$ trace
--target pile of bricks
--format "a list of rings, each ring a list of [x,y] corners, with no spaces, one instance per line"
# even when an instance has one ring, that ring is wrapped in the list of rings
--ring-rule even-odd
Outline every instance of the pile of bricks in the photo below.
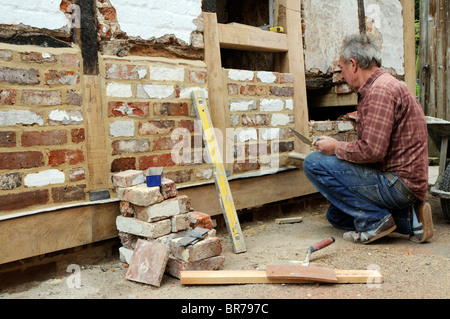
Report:
[[[211,217],[204,213],[193,210],[190,205],[190,199],[185,195],[179,195],[175,182],[167,178],[162,177],[161,186],[148,187],[145,181],[144,172],[139,170],[128,170],[113,175],[112,180],[120,200],[120,214],[116,220],[116,224],[122,245],[119,249],[121,260],[129,265],[126,278],[135,281],[159,286],[165,272],[179,279],[182,270],[212,270],[219,269],[223,264],[224,260],[220,238],[216,237],[216,232]]]

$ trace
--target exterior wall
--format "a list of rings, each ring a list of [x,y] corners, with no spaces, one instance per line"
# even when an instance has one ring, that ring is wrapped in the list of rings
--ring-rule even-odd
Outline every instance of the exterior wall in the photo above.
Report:
[[[306,70],[314,74],[324,74],[331,73],[333,69],[333,62],[339,58],[339,49],[344,38],[348,35],[358,33],[359,28],[358,21],[358,2],[351,0],[330,1],[326,0],[302,0],[303,8],[302,13],[305,32],[305,60]],[[396,76],[405,76],[404,63],[403,21],[401,1],[397,0],[391,1],[365,0],[366,28],[368,33],[377,37],[382,51],[383,66]]]
[[[0,51],[0,214],[8,211],[24,209],[37,205],[48,205],[85,200],[86,174],[85,128],[82,107],[83,96],[81,56],[77,48],[54,49],[31,46],[1,45]]]
[[[228,147],[227,162],[232,164],[232,171],[234,174],[253,171],[265,172],[263,171],[278,169],[279,154],[294,150],[294,136],[288,129],[294,125],[293,89],[293,78],[291,74],[285,73],[224,69],[224,75],[228,96],[226,101],[228,118],[227,126],[230,130],[227,137],[232,139],[232,147]]]
[[[145,170],[150,167],[160,166],[164,168],[164,176],[180,184],[206,180],[212,178],[212,172],[209,165],[202,158],[202,138],[199,129],[194,130],[196,117],[193,111],[190,93],[193,89],[202,90],[207,96],[206,67],[203,62],[160,58],[148,58],[132,57],[122,58],[101,56],[101,77],[104,78],[105,89],[103,90],[104,112],[108,117],[106,130],[109,134],[107,152],[112,173],[130,169]]]

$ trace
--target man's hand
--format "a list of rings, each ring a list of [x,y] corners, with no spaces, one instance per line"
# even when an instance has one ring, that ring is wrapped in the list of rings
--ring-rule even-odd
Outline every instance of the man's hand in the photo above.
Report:
[[[317,141],[314,145],[325,155],[334,155],[335,153],[335,149],[336,145],[339,141],[329,136],[320,136],[320,140]]]

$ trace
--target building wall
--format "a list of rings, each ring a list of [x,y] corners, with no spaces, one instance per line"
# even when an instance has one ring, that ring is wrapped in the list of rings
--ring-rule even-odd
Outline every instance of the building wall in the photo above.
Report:
[[[190,96],[191,89],[199,89],[207,95],[208,75],[202,56],[194,55],[191,59],[167,58],[159,51],[147,51],[134,54],[128,45],[140,41],[154,48],[170,47],[170,52],[203,52],[203,25],[201,19],[201,0],[191,0],[160,2],[143,0],[127,3],[115,0],[96,0],[96,9],[99,40],[105,47],[114,42],[117,50],[99,51],[102,113],[106,138],[106,171],[111,174],[128,169],[144,170],[152,166],[163,166],[165,176],[172,179],[179,185],[188,186],[212,181],[212,171],[205,156],[204,147]],[[0,43],[0,216],[14,212],[88,201],[89,177],[87,146],[87,128],[85,106],[88,98],[84,89],[81,52],[77,45],[72,43],[69,48],[54,48]],[[223,69],[225,88],[226,122],[227,132],[220,132],[229,143],[224,158],[232,176],[243,174],[258,174],[278,168],[277,153],[282,155],[293,150],[295,139],[289,129],[294,123],[293,86],[291,74],[285,73]],[[303,0],[303,6],[307,71],[329,73],[336,56],[336,48],[345,34],[358,29],[353,26],[358,17],[353,2],[342,8],[333,2]],[[78,24],[76,7],[68,0],[40,2],[38,9],[32,7],[33,1],[22,1],[23,7],[0,0],[0,5],[8,6],[14,14],[0,13],[0,25],[4,35],[10,30],[35,31],[40,28],[43,33],[70,34],[70,27]],[[397,1],[386,1],[379,13],[384,23],[379,27],[376,13],[371,24],[383,34],[383,48],[395,50],[393,69],[401,75],[403,32],[397,23],[402,20]],[[352,138],[350,126],[341,131],[342,124],[332,122],[330,131],[325,123],[318,126],[311,123],[312,135],[325,126],[325,134],[344,134],[346,139]],[[367,0],[372,9],[380,2]],[[21,18],[28,12],[34,13],[26,21]],[[160,21],[150,14],[156,14],[166,23],[159,25]],[[383,32],[383,25],[392,26],[389,30]],[[108,188],[115,197],[111,183]],[[366,13],[372,13],[367,6]]]
[[[82,111],[83,95],[81,57],[78,48],[42,48],[34,46],[25,46],[0,44],[0,51],[0,214],[6,211],[25,209],[32,206],[59,204],[78,200],[85,200],[86,174],[87,170],[86,161],[84,116]]]

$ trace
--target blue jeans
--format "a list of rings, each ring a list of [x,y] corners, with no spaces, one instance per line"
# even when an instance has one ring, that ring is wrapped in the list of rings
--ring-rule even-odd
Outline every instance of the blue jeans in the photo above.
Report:
[[[392,214],[397,226],[396,232],[404,234],[413,234],[410,218],[409,207],[415,202],[415,198],[406,195],[399,188],[397,183],[404,183],[396,176],[390,181],[385,174],[367,165],[353,163],[339,159],[335,156],[324,155],[320,152],[311,152],[306,157],[303,163],[304,174],[317,189],[331,204],[325,216],[334,227],[361,232],[373,229],[385,216]]]

